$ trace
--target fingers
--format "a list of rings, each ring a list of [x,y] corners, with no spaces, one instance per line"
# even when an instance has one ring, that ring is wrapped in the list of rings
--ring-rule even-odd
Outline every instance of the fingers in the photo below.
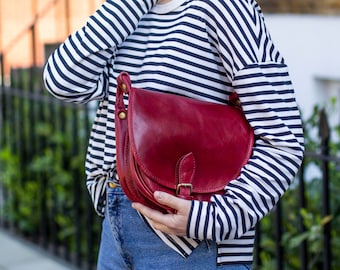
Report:
[[[165,205],[175,210],[179,211],[184,208],[182,208],[183,204],[186,201],[183,199],[181,199],[169,194],[164,192],[156,191],[154,194],[155,199],[161,204]]]
[[[132,207],[138,211],[143,215],[148,218],[154,228],[168,234],[172,234],[180,236],[185,236],[188,220],[189,215],[191,207],[191,201],[182,199],[176,197],[163,192],[155,192],[154,196],[157,201],[162,204],[170,207],[177,210],[176,214],[164,214],[161,212],[150,208],[142,204],[138,203],[132,203]]]
[[[156,210],[150,208],[140,203],[132,203],[132,207],[138,211],[143,215],[147,217],[151,220],[156,222],[161,223],[161,220],[163,220],[163,216],[164,214]]]
[[[182,233],[180,232],[175,231],[176,227],[176,226],[173,225],[173,219],[169,216],[171,215],[164,214],[158,211],[152,209],[142,204],[138,203],[132,203],[132,207],[138,211],[143,215],[148,218],[152,226],[152,227],[165,233],[170,234],[182,235]]]

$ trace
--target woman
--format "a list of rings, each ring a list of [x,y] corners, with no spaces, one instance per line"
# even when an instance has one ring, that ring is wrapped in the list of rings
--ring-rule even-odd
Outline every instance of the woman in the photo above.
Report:
[[[47,89],[58,98],[71,102],[82,103],[94,100],[100,100],[89,144],[86,162],[87,186],[98,214],[104,216],[102,236],[97,269],[251,269],[255,230],[255,226],[263,216],[270,212],[290,185],[301,163],[304,148],[300,116],[285,61],[270,37],[260,8],[254,0],[107,0],[88,20],[82,28],[74,33],[50,56],[44,71],[44,78]],[[238,177],[225,187],[225,194],[212,196],[210,202],[190,201],[176,198],[164,193],[156,192],[155,197],[159,202],[177,210],[176,214],[163,214],[138,203],[131,204],[120,188],[115,166],[115,136],[114,113],[116,78],[123,71],[128,71],[134,86],[151,90],[177,92],[190,97],[217,103],[225,103],[231,93],[236,92],[240,99],[245,116],[254,130],[256,137],[252,155]]]

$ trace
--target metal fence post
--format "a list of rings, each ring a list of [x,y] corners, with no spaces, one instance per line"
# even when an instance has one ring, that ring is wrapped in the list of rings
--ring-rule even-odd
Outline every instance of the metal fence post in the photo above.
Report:
[[[280,202],[276,205],[275,214],[275,233],[276,243],[275,247],[276,253],[276,270],[280,270],[284,269],[283,262],[284,264],[283,255],[282,236],[283,232],[282,223],[282,213],[281,202]]]
[[[303,160],[299,173],[299,209],[304,209],[306,208],[305,189],[304,175],[305,169],[305,160]],[[300,254],[301,266],[301,270],[307,270],[308,266],[308,255],[307,242],[305,239],[300,245]],[[304,224],[303,218],[300,214],[299,217],[299,233],[303,234],[306,230],[306,228]]]
[[[4,145],[4,141],[5,137],[4,132],[4,117],[5,107],[4,109],[5,102],[3,102],[4,96],[5,98],[4,87],[4,74],[3,67],[4,69],[3,59],[3,55],[4,54],[0,53],[0,82],[1,80],[0,89],[0,149],[2,149]],[[6,197],[4,188],[3,187],[2,183],[0,183],[0,226],[4,226],[4,222],[3,218],[4,214],[3,205],[5,201]]]
[[[330,215],[330,205],[329,174],[329,160],[323,158],[321,167],[323,176],[322,181],[322,199],[323,207],[322,212],[324,218]],[[329,147],[330,129],[326,113],[324,109],[320,110],[319,134],[321,141],[321,152],[322,156],[329,157]],[[323,264],[323,270],[331,270],[331,240],[330,236],[331,230],[330,222],[328,222],[324,225],[323,232],[324,240],[323,245],[324,243]]]
[[[0,88],[0,146],[2,146],[4,142],[5,137],[3,133],[4,123],[5,104],[4,100],[5,96],[4,90],[4,79],[5,81],[4,74],[4,60],[3,55],[4,54],[0,53],[0,79],[1,83]]]

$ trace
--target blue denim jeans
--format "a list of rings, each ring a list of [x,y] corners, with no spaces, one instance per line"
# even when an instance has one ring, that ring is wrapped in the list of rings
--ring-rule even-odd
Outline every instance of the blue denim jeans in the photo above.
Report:
[[[202,241],[199,245],[188,258],[184,258],[161,241],[156,234],[152,231],[135,210],[131,207],[131,203],[123,192],[120,187],[112,189],[108,187],[107,194],[107,205],[105,217],[103,221],[101,241],[98,259],[97,270],[179,270],[195,270],[199,269],[210,270],[244,270],[253,269],[248,265],[230,265],[216,266],[216,247],[215,243]]]

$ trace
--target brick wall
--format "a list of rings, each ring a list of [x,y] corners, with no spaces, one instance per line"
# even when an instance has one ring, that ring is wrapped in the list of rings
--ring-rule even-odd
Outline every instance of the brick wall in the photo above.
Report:
[[[7,0],[0,0],[0,53],[4,55],[5,73],[8,75],[10,68],[23,67],[28,67],[33,65],[42,66],[45,62],[46,57],[45,53],[46,45],[60,43],[72,32],[83,24],[87,18],[105,0]]]

